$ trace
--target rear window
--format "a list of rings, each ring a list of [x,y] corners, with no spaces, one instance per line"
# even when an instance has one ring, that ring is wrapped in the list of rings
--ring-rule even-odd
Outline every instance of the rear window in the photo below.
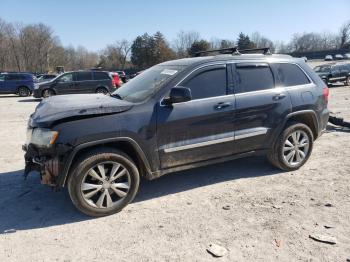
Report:
[[[109,80],[110,78],[108,74],[104,72],[93,72],[94,81],[95,80]]]
[[[236,76],[238,84],[235,89],[235,93],[240,93],[256,91],[269,89],[274,88],[274,81],[272,73],[270,67],[266,64],[236,64]]]
[[[279,86],[285,87],[288,86],[304,85],[310,83],[309,79],[307,77],[303,71],[296,65],[295,64],[281,63],[274,63],[270,65],[274,68],[276,76],[277,84]]]
[[[85,81],[92,80],[92,72],[77,72],[76,81]]]

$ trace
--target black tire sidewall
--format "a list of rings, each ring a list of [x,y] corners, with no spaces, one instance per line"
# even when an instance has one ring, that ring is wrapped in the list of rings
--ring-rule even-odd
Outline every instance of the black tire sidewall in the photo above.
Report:
[[[136,166],[128,156],[121,152],[116,151],[112,150],[102,150],[79,160],[78,164],[74,166],[68,181],[68,190],[72,201],[75,206],[82,212],[90,216],[98,217],[107,216],[119,212],[128,204],[133,200],[136,195],[138,191],[139,183],[139,174],[138,170]],[[84,200],[80,190],[82,181],[85,175],[91,167],[99,163],[104,162],[108,162],[110,161],[116,161],[123,165],[128,171],[130,175],[131,183],[129,191],[125,198],[120,201],[116,206],[109,208],[105,208],[101,209],[92,207]]]
[[[100,87],[96,89],[96,93],[104,94],[104,95],[108,94],[108,90],[106,88]]]
[[[28,97],[30,94],[30,90],[26,87],[19,87],[18,91],[18,95],[21,97]],[[23,96],[21,93],[21,90],[25,92]]]
[[[55,93],[53,90],[49,89],[46,89],[42,91],[42,97],[47,98],[52,96],[56,94]],[[47,96],[45,96],[45,94],[47,91],[49,95]]]
[[[279,140],[277,148],[278,160],[280,166],[283,170],[290,171],[296,170],[298,169],[306,163],[311,155],[313,148],[313,140],[314,142],[313,134],[310,128],[304,124],[300,123],[295,123],[297,124],[292,124],[289,126],[283,131]],[[309,149],[307,155],[303,161],[299,164],[294,166],[289,165],[284,159],[283,154],[283,149],[285,141],[290,135],[292,133],[296,131],[301,130],[305,132],[307,135],[309,139]]]

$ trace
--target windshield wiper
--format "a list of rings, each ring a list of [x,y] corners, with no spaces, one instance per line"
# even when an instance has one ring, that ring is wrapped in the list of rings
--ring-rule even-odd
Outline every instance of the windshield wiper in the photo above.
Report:
[[[123,100],[123,99],[120,95],[115,93],[116,94],[112,94],[111,96],[121,100]]]

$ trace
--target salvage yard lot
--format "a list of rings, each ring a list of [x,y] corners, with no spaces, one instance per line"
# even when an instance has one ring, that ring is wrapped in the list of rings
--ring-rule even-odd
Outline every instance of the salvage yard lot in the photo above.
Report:
[[[31,175],[25,182],[22,176],[24,164],[21,146],[24,142],[26,122],[39,101],[29,98],[20,98],[12,96],[0,96],[0,261],[89,261],[93,260],[120,261],[212,261],[216,259],[205,251],[210,242],[227,248],[228,253],[217,261],[275,261],[345,261],[350,258],[350,131],[329,126],[327,132],[316,142],[313,153],[308,163],[298,171],[284,173],[270,166],[264,158],[248,158],[168,175],[154,181],[142,181],[140,191],[135,200],[120,213],[109,217],[92,219],[81,214],[73,207],[65,190],[56,193],[41,184],[37,175]],[[350,121],[350,87],[337,86],[330,89],[330,110]],[[337,244],[331,245],[314,241],[309,235],[335,236]]]

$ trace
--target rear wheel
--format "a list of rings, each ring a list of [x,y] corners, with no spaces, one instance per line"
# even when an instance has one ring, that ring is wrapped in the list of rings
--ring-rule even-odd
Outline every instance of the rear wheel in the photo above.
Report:
[[[105,148],[96,150],[84,156],[78,160],[76,165],[72,169],[68,182],[68,188],[71,199],[75,206],[82,212],[90,216],[96,217],[107,216],[119,212],[129,203],[133,200],[138,190],[139,184],[139,173],[137,167],[127,155],[120,151],[112,149]]]
[[[45,89],[42,93],[42,97],[47,98],[55,95],[55,92],[51,89]]]
[[[96,93],[105,94],[105,95],[108,94],[108,90],[105,88],[100,87],[102,88],[97,88]]]
[[[346,78],[345,85],[350,86],[350,76],[349,76]]]
[[[287,171],[291,171],[299,169],[300,167],[304,165],[310,156],[313,148],[313,136],[312,132],[309,127],[304,124],[300,123],[291,123],[282,133],[269,153],[268,158],[271,164],[283,170]]]
[[[31,92],[30,91],[27,87],[19,87],[18,90],[18,95],[21,97],[26,97],[30,96]]]

